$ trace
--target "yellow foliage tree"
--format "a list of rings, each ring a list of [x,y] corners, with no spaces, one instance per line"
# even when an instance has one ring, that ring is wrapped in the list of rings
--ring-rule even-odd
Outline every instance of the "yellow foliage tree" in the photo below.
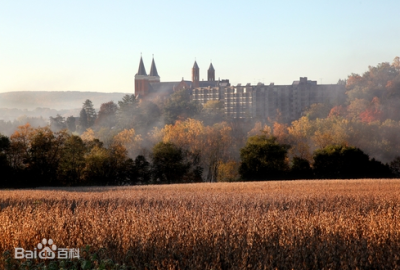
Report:
[[[256,122],[253,128],[247,133],[247,137],[249,137],[257,135],[263,135],[263,134],[267,135],[267,136],[272,134],[272,130],[268,125],[264,125],[264,127],[260,121]]]
[[[218,162],[227,158],[229,154],[229,148],[231,140],[231,136],[230,133],[231,129],[226,122],[219,123],[213,126],[204,126],[202,122],[191,118],[184,121],[178,121],[173,125],[166,125],[162,131],[163,137],[163,142],[169,142],[173,143],[184,150],[189,152],[193,159],[199,159],[203,168],[206,169],[206,179],[209,181],[216,181]]]
[[[273,127],[273,136],[276,137],[278,142],[282,144],[287,144],[289,141],[289,137],[288,126],[289,125],[276,122],[274,122]]]
[[[115,136],[114,135],[113,141],[113,145],[122,145],[128,152],[128,156],[132,158],[139,154],[141,147],[142,138],[140,135],[136,135],[134,129],[124,129]]]
[[[311,142],[310,138],[313,134],[315,132],[315,128],[307,117],[301,117],[299,120],[293,121],[291,126],[288,127],[289,137],[290,143],[292,147],[289,151],[289,156],[296,156],[301,158],[306,159],[310,162],[312,162],[312,151],[310,146]]]
[[[219,162],[218,171],[217,181],[220,182],[232,182],[236,181],[240,179],[240,175],[238,171],[240,164],[239,162],[230,160],[232,161],[223,162],[221,161]]]
[[[91,141],[95,139],[96,138],[94,132],[91,128],[89,128],[81,135],[81,139],[85,142]]]

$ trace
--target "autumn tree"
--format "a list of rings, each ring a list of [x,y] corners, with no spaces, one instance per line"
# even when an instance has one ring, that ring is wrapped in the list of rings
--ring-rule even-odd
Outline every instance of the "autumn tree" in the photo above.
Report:
[[[369,123],[375,121],[377,121],[382,120],[383,116],[383,111],[382,111],[380,102],[379,98],[375,97],[374,97],[366,110],[360,113],[360,117],[361,121]]]
[[[331,109],[331,107],[329,104],[325,103],[314,103],[316,104],[311,104],[308,109],[304,111],[303,115],[307,117],[310,120],[314,120],[318,118],[326,118],[328,115]]]
[[[231,151],[232,141],[231,133],[231,129],[226,122],[222,122],[205,128],[205,144],[202,150],[204,168],[208,168],[207,169],[206,181],[212,182],[216,182],[219,169],[219,166],[225,162],[231,159],[234,155]]]
[[[129,169],[126,149],[121,145],[112,144],[109,148],[105,148],[101,142],[96,139],[91,142],[85,142],[88,150],[84,157],[85,158],[84,179],[85,183],[89,184],[104,185],[118,185],[126,182],[128,177]]]
[[[312,122],[306,117],[302,117],[297,120],[292,122],[291,126],[288,127],[288,130],[290,138],[290,143],[292,146],[288,153],[292,156],[296,156],[300,158],[308,160],[310,163],[312,160],[312,142],[311,138],[314,134],[316,129]]]
[[[29,159],[30,137],[34,129],[28,124],[22,126],[19,126],[17,129],[10,137],[10,145],[7,154],[10,166],[12,167],[14,171],[20,174],[27,166],[27,162]]]
[[[35,129],[31,132],[29,138],[30,145],[27,158],[25,161],[27,165],[27,169],[34,179],[38,180],[38,184],[53,185],[58,185],[57,181],[57,170],[67,136],[67,134],[65,130],[59,132],[53,133],[48,127]]]
[[[347,118],[353,120],[359,120],[362,112],[366,111],[369,105],[369,103],[368,101],[364,99],[360,99],[356,98],[357,99],[352,100],[348,106],[347,107]]]
[[[239,168],[239,172],[242,178],[246,180],[264,180],[281,179],[286,177],[286,174],[289,168],[288,164],[287,155],[290,146],[285,144],[279,144],[276,138],[272,136],[268,137],[264,135],[255,136],[249,137],[246,146],[241,149],[241,163]]]
[[[271,127],[267,125],[263,125],[260,121],[257,121],[254,125],[254,127],[247,133],[247,137],[258,135],[270,135],[272,134],[272,130]]]
[[[81,138],[84,142],[88,142],[93,141],[96,137],[94,132],[93,129],[89,128],[83,133],[82,132]]]
[[[276,138],[279,143],[285,144],[289,143],[289,139],[288,126],[287,124],[277,123],[279,122],[274,122],[273,126],[273,130],[272,135]]]
[[[232,160],[226,162],[220,161],[220,163],[218,166],[217,182],[234,182],[239,180],[240,178],[239,170],[238,169],[240,165],[240,163],[236,161]]]
[[[142,138],[141,136],[136,134],[134,129],[124,129],[116,135],[114,136],[113,140],[113,144],[119,144],[123,146],[127,149],[128,152],[128,156],[132,158],[136,156],[137,156],[140,151],[140,143],[142,142]]]
[[[337,105],[339,106],[334,106],[330,111],[328,117],[345,117],[347,116],[347,112],[346,108],[341,105]]]
[[[85,161],[84,156],[87,150],[84,143],[80,137],[75,135],[71,135],[66,139],[59,164],[57,172],[60,184],[68,186],[77,185],[82,184],[83,175],[83,171],[85,167]]]
[[[384,120],[389,117],[398,120],[400,119],[399,114],[398,105],[400,101],[400,71],[398,67],[398,62],[396,57],[392,64],[386,62],[378,64],[377,66],[369,66],[368,70],[362,76],[355,74],[350,75],[347,81],[346,89],[347,89],[348,102],[351,103],[356,99],[361,99],[371,103],[368,109],[362,112],[361,119],[366,122],[369,122],[377,120]],[[381,105],[379,109],[375,108],[378,100]]]
[[[183,149],[187,159],[192,164],[204,168],[206,181],[215,182],[217,177],[218,165],[221,161],[227,161],[230,157],[231,139],[231,129],[228,124],[224,122],[210,126],[204,126],[202,122],[191,118],[184,121],[178,121],[173,125],[166,125],[164,129],[162,130],[164,142],[171,142]]]
[[[35,179],[30,181],[26,184],[33,185],[57,185],[57,170],[66,138],[67,138],[67,134],[65,130],[58,132],[54,132],[48,127],[34,129],[28,124],[18,128],[10,138],[10,146],[7,154],[11,165],[16,172],[19,178],[23,181],[28,181],[28,179]]]
[[[103,185],[107,183],[109,179],[108,178],[109,173],[108,172],[109,169],[108,166],[109,151],[100,144],[94,144],[91,148],[89,152],[84,156],[85,160],[84,177],[86,183]]]
[[[129,178],[129,169],[127,161],[128,157],[126,148],[120,144],[112,144],[108,149],[109,155],[106,166],[108,169],[108,180],[106,184],[119,185],[125,183]]]

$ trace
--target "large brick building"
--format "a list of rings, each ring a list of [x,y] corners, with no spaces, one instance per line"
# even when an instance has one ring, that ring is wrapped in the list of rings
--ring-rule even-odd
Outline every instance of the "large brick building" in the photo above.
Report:
[[[230,85],[229,80],[215,80],[215,69],[211,63],[207,73],[207,81],[200,81],[200,70],[195,60],[192,70],[192,81],[187,81],[183,80],[174,82],[161,82],[153,58],[151,66],[150,74],[147,75],[141,57],[138,72],[135,76],[135,94],[139,97],[154,96],[166,96],[179,89],[185,89],[190,93],[192,100],[198,101],[203,104],[211,100],[219,100],[223,102],[226,115],[232,118],[255,118],[262,119],[273,118],[280,114],[283,121],[288,122],[298,119],[306,108],[315,103],[320,103],[328,101],[335,101],[345,94],[345,86],[341,84],[332,84],[318,85],[316,81],[310,81],[305,77],[301,77],[299,81],[295,81],[290,85],[265,85],[261,83],[254,85],[240,85],[234,86]]]
[[[192,69],[192,81],[185,80],[168,82],[161,82],[157,70],[154,59],[153,57],[150,70],[150,72],[148,75],[146,72],[142,57],[140,59],[138,72],[135,76],[135,95],[139,98],[150,98],[156,96],[167,96],[173,93],[173,91],[184,88],[188,90],[199,87],[214,87],[219,85],[219,81],[215,81],[215,71],[213,66],[211,63],[208,71],[208,76],[207,81],[200,81],[200,70],[198,66],[196,60]]]

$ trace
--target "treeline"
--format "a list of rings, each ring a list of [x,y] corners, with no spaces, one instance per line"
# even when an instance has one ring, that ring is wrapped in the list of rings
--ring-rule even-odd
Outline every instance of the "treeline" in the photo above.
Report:
[[[47,126],[49,121],[47,118],[31,116],[23,115],[12,121],[0,120],[0,133],[7,136],[11,136],[19,126],[24,125],[28,123],[33,127],[42,127]]]
[[[97,185],[207,181],[212,182],[221,181],[315,178],[360,178],[398,176],[400,148],[400,119],[397,111],[400,106],[400,62],[398,56],[392,64],[383,63],[369,69],[364,75],[351,74],[346,81],[347,99],[336,103],[315,104],[306,110],[301,118],[291,123],[282,122],[278,113],[274,119],[251,119],[243,120],[227,119],[222,101],[210,101],[203,105],[190,100],[190,95],[183,88],[165,99],[139,100],[133,95],[125,95],[120,101],[103,103],[98,111],[90,100],[84,101],[79,117],[50,117],[50,127],[22,125],[8,137],[2,136],[2,165],[9,176],[9,183],[25,185],[29,182],[35,185]],[[268,149],[274,150],[282,148],[278,160]],[[266,143],[266,148],[260,147]]]
[[[142,155],[138,155],[134,160],[128,157],[128,150],[116,140],[107,148],[99,139],[84,140],[79,136],[70,134],[65,130],[54,132],[48,127],[34,129],[28,125],[22,126],[10,137],[0,136],[0,168],[2,175],[0,187],[74,186],[81,185],[117,185],[183,183],[201,182],[205,180],[203,176],[204,168],[208,169],[209,180],[226,181],[251,180],[263,180],[349,178],[386,178],[400,176],[400,157],[396,158],[389,166],[373,159],[357,148],[344,145],[330,145],[314,152],[312,165],[305,159],[299,157],[287,158],[290,145],[279,143],[276,137],[267,134],[250,136],[240,152],[240,162],[225,159],[229,156],[228,142],[224,137],[228,129],[226,125],[214,130],[203,130],[201,136],[208,134],[211,141],[205,140],[196,145],[189,145],[185,148],[169,141],[156,143],[150,154],[150,162]],[[170,125],[171,130],[165,131],[166,136],[176,135],[177,129]],[[204,146],[204,143],[212,144],[203,153],[196,148]],[[177,142],[184,142],[184,138],[175,138]],[[196,120],[190,120],[189,124],[196,125]]]
[[[329,145],[321,149],[314,151],[312,164],[306,159],[295,156],[289,163],[288,151],[292,146],[278,143],[276,137],[264,135],[257,135],[249,138],[245,147],[241,149],[241,162],[239,170],[242,179],[249,180],[297,179],[345,179],[368,178],[389,178],[399,176],[400,158],[395,159],[390,165],[384,164],[374,159],[370,159],[368,155],[358,148],[345,145]]]
[[[5,187],[65,186],[88,185],[120,185],[155,182],[164,183],[199,180],[201,179],[201,170],[183,159],[183,152],[171,144],[160,143],[155,146],[152,155],[152,166],[144,156],[139,155],[133,160],[127,157],[127,149],[120,144],[114,143],[107,148],[97,138],[89,141],[82,140],[80,136],[70,134],[65,130],[54,132],[48,127],[34,129],[28,124],[20,127],[10,138],[0,135],[0,168],[2,175],[0,186]],[[190,172],[193,166],[193,174]]]

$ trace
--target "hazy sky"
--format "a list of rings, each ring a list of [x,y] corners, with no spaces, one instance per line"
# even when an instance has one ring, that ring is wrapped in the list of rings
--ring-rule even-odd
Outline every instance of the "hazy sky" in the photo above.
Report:
[[[5,0],[0,2],[0,92],[28,90],[134,92],[134,76],[137,71],[141,52],[148,73],[153,53],[161,81],[177,81],[191,78],[191,69],[196,58],[200,69],[200,79],[206,79],[206,73],[211,59],[216,71],[216,78],[229,79],[233,83],[263,83],[288,84],[302,76],[322,83],[335,83],[353,73],[363,73],[369,66],[384,62],[391,62],[395,56],[400,56],[400,0],[369,1],[365,0],[341,0],[291,1],[287,0],[233,1],[140,1],[38,0],[33,1]]]

